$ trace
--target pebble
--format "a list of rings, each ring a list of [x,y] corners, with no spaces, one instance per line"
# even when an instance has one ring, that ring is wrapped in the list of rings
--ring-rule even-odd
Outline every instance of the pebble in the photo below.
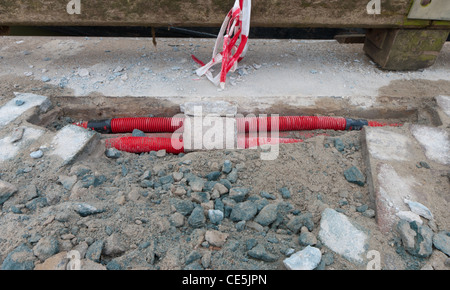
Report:
[[[287,269],[292,270],[312,270],[316,268],[319,264],[321,260],[322,256],[321,251],[317,248],[308,246],[301,251],[294,253],[290,257],[283,260],[283,263]]]
[[[279,190],[281,194],[284,199],[287,199],[291,197],[291,194],[288,188],[286,187],[284,187]]]
[[[205,178],[209,181],[216,181],[220,178],[221,174],[221,172],[219,171],[214,171],[210,173],[205,176]]]
[[[262,208],[261,210],[258,214],[254,220],[254,221],[263,226],[268,226],[274,222],[277,219],[278,215],[278,204],[269,204]]]
[[[104,210],[97,209],[97,208],[86,203],[79,203],[75,205],[75,210],[80,216],[84,217],[104,212]]]
[[[344,171],[344,176],[348,182],[353,183],[354,183],[360,186],[364,186],[365,182],[365,178],[364,176],[359,169],[354,166],[352,166],[352,167]]]
[[[246,202],[239,203],[235,206],[233,208],[230,217],[231,220],[236,222],[243,221],[251,220],[256,214],[257,212],[257,207],[254,202],[248,201],[244,201]]]
[[[195,228],[199,228],[203,226],[204,226],[206,220],[204,214],[202,207],[195,207],[190,215],[188,219],[188,223],[191,227]]]
[[[145,133],[143,131],[136,129],[135,128],[132,132],[132,137],[146,137]]]
[[[315,236],[315,235],[308,231],[308,230],[306,227],[302,227],[301,232],[299,236],[299,244],[303,246],[312,246],[317,244],[317,239]]]
[[[52,236],[48,236],[48,237],[41,238],[37,244],[33,247],[33,251],[34,255],[38,257],[40,261],[44,261],[50,257],[58,253],[59,251],[59,244],[57,239]]]
[[[40,79],[44,82],[50,82],[51,80],[52,79],[47,76],[44,76]]]
[[[36,258],[33,253],[33,252],[26,244],[22,244],[9,253],[3,261],[1,268],[3,270],[33,270],[35,266],[35,262]]]
[[[433,236],[433,243],[434,247],[446,254],[448,256],[450,256],[450,232],[448,231],[441,231]]]
[[[115,148],[109,148],[105,150],[105,153],[106,157],[113,159],[117,159],[121,157],[121,152]]]
[[[404,249],[409,253],[414,256],[422,258],[427,258],[432,254],[432,250],[433,240],[432,241],[433,234],[432,230],[428,226],[422,225],[417,225],[417,223],[413,222],[410,223],[404,220],[400,220],[397,225],[397,230],[400,236]]]
[[[227,180],[232,183],[236,183],[238,178],[238,170],[235,168],[233,168],[229,174],[227,176]]]
[[[276,199],[276,196],[265,191],[261,191],[260,194],[263,198],[274,200]]]
[[[43,152],[42,150],[38,150],[36,151],[35,151],[31,153],[30,152],[30,157],[34,159],[38,159],[42,157],[43,157]]]
[[[343,142],[340,138],[335,138],[334,141],[334,146],[339,152],[343,152],[345,148],[345,146]]]
[[[19,99],[15,101],[15,105],[17,106],[21,106],[25,104],[25,101]]]
[[[211,245],[217,247],[223,247],[229,235],[216,230],[207,230],[205,234],[205,240]]]
[[[167,150],[163,149],[161,150],[160,150],[156,152],[156,156],[159,158],[165,157],[166,155],[166,151]]]
[[[208,209],[208,216],[210,220],[213,224],[217,224],[217,225],[221,223],[224,218],[224,213],[220,210],[214,210],[210,209],[209,211]]]
[[[246,197],[250,190],[247,188],[242,187],[240,188],[233,188],[230,190],[229,197],[235,201],[238,202],[242,202]]]
[[[12,184],[2,180],[0,180],[0,205],[2,205],[12,196],[16,193],[18,192],[18,190],[16,186]]]
[[[194,208],[194,204],[191,200],[173,199],[171,200],[171,204],[175,207],[176,211],[183,215],[184,216],[190,215]]]
[[[85,255],[87,259],[91,260],[98,263],[100,262],[101,254],[103,250],[104,246],[104,241],[102,240],[97,240],[89,246],[87,250]]]
[[[226,174],[230,173],[232,169],[232,164],[230,160],[225,160],[222,167],[222,172]]]
[[[259,244],[255,246],[255,247],[248,251],[248,255],[253,258],[259,260],[261,260],[267,262],[274,262],[278,260],[278,257],[268,252],[262,244]]]

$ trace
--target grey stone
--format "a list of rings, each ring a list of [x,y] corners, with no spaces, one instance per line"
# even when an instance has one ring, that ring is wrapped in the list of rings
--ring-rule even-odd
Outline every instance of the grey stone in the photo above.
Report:
[[[294,253],[290,257],[283,260],[283,263],[287,269],[292,270],[312,270],[316,268],[319,264],[321,260],[322,256],[321,251],[317,248],[308,246],[301,251]]]
[[[41,80],[44,82],[47,82],[52,81],[50,80],[52,79],[47,76],[42,76]]]
[[[345,147],[344,143],[343,142],[340,138],[335,138],[334,141],[334,147],[340,152],[344,151]]]
[[[208,212],[208,216],[210,220],[213,224],[220,224],[224,218],[224,213],[220,210],[209,210]]]
[[[269,204],[262,208],[261,210],[258,214],[254,220],[256,222],[263,226],[268,226],[274,222],[277,218],[278,214],[278,204]]]
[[[36,258],[35,257],[32,250],[25,245],[27,244],[22,244],[9,253],[4,260],[1,267],[2,270],[33,270],[34,268]]]
[[[424,225],[420,226],[415,222],[408,222],[404,220],[400,220],[397,225],[397,230],[401,238],[403,246],[407,252],[414,256],[422,258],[427,258],[432,254],[433,236],[433,232],[428,226]]]
[[[307,227],[303,227],[301,232],[299,236],[299,244],[303,246],[312,246],[317,244],[317,240],[314,234],[310,232],[305,228]],[[307,230],[302,230],[305,229]]]
[[[132,137],[146,137],[145,133],[142,131],[138,129],[134,129],[132,132]]]
[[[226,174],[230,173],[232,169],[232,164],[230,160],[225,160],[222,167],[222,172]]]
[[[309,231],[312,231],[314,227],[314,224],[311,213],[305,213],[298,216],[294,216],[286,225],[288,229],[289,229],[295,234],[299,232],[302,226],[303,226],[307,227]]]
[[[105,242],[103,249],[103,253],[108,256],[116,256],[120,255],[125,252],[125,248],[120,239],[117,233],[114,233],[108,237]]]
[[[79,203],[75,205],[75,210],[80,216],[84,217],[104,212],[104,210],[98,209],[97,208],[86,203]]]
[[[200,178],[196,177],[189,181],[189,186],[191,187],[192,191],[196,191],[199,192],[203,191],[204,183],[205,185],[205,180],[204,180]]]
[[[279,190],[281,194],[284,199],[287,199],[291,197],[291,194],[288,188],[286,187],[284,187]]]
[[[450,232],[446,231],[443,231],[438,233],[433,236],[433,244],[436,248],[444,253],[448,256],[450,256]]]
[[[354,183],[360,186],[364,186],[365,182],[365,178],[364,176],[359,169],[354,166],[352,166],[352,167],[344,171],[344,176],[348,182]]]
[[[232,183],[236,183],[238,178],[238,170],[235,168],[233,168],[229,174],[227,176],[227,180]]]
[[[164,185],[165,184],[170,184],[174,183],[173,175],[171,174],[164,176],[159,179],[160,183]]]
[[[205,178],[209,181],[216,181],[220,178],[221,174],[221,172],[219,171],[214,171],[210,173],[205,176]]]
[[[241,222],[237,222],[236,225],[236,230],[239,232],[244,230],[246,225],[246,221],[239,221]]]
[[[236,222],[241,221],[245,221],[250,220],[256,215],[257,211],[257,206],[251,201],[244,201],[246,202],[239,203],[235,206],[233,208],[230,217],[231,220]]]
[[[175,207],[176,211],[180,213],[185,216],[190,215],[194,208],[194,203],[190,200],[172,199],[171,202],[174,207]]]
[[[260,194],[263,198],[274,200],[276,199],[276,196],[265,191],[261,191]]]
[[[5,181],[0,180],[0,205],[4,205],[2,204],[6,201],[13,195],[18,191],[17,187],[12,184]]]
[[[206,219],[202,207],[195,207],[190,215],[188,219],[188,223],[191,227],[198,228],[204,226]]]
[[[185,264],[189,265],[190,264],[193,262],[202,258],[202,254],[199,252],[195,250],[193,250],[186,258]]]
[[[86,258],[93,261],[98,263],[100,262],[101,254],[103,250],[104,245],[104,241],[102,240],[97,240],[89,246],[86,252]]]
[[[268,252],[262,244],[259,244],[257,245],[249,251],[248,250],[248,255],[253,258],[259,260],[261,260],[267,262],[274,262],[278,260],[278,257]]]
[[[40,239],[38,243],[33,247],[33,251],[34,255],[38,257],[40,261],[44,261],[59,252],[59,244],[57,239],[51,236],[47,237],[45,237]]]
[[[106,157],[113,159],[117,159],[121,157],[121,152],[115,148],[109,148],[105,150],[105,153]]]
[[[229,193],[229,197],[235,201],[238,202],[243,202],[250,190],[247,188],[242,187],[240,188],[232,188]]]

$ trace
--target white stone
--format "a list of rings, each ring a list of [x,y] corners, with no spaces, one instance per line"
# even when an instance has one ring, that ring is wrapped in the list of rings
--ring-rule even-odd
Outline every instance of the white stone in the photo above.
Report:
[[[0,129],[16,119],[30,109],[34,107],[39,107],[42,112],[46,112],[50,107],[51,104],[49,99],[44,96],[27,93],[15,93],[16,97],[11,100],[4,105],[0,109]],[[24,104],[18,107],[15,102],[19,100],[24,101]]]
[[[449,133],[443,129],[431,127],[416,125],[411,126],[411,132],[417,140],[424,148],[426,157],[436,162],[446,165],[450,165],[450,142]]]
[[[322,243],[330,249],[348,260],[352,262],[362,263],[364,261],[362,257],[366,250],[368,237],[365,233],[354,226],[346,216],[332,209],[326,208],[322,213],[320,224],[320,230],[318,236]]]
[[[316,268],[319,264],[321,260],[321,255],[322,257],[321,251],[317,248],[308,246],[301,251],[294,253],[290,257],[283,260],[283,263],[288,270],[312,270]]]
[[[433,216],[431,212],[427,207],[420,203],[412,201],[405,199],[404,201],[410,208],[412,212],[417,214],[429,220],[433,220]]]

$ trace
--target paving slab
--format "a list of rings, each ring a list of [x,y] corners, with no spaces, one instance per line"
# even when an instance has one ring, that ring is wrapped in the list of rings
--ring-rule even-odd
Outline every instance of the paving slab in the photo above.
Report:
[[[97,134],[93,131],[85,129],[75,125],[68,125],[63,128],[55,135],[51,141],[49,148],[51,148],[48,155],[56,157],[60,160],[60,165],[64,166],[70,164],[74,161],[77,156],[79,156],[88,145],[96,140]]]
[[[448,197],[444,192],[449,190],[448,183],[441,182],[441,178],[450,168],[447,160],[449,152],[448,145],[448,134],[444,129],[417,125],[406,124],[402,127],[367,127],[363,129],[362,143],[364,160],[366,165],[366,173],[373,204],[376,210],[376,220],[381,231],[385,233],[392,232],[399,218],[410,219],[412,215],[404,213],[410,211],[407,201],[418,202],[430,210],[439,220],[439,224],[444,227],[448,227],[450,214],[443,212],[439,212],[442,204],[446,204]]]
[[[18,127],[23,130],[20,140],[15,141],[16,137],[14,136],[13,132],[11,132],[0,139],[0,163],[6,161],[13,160],[19,153],[23,151],[32,144],[40,138],[45,132],[45,130],[31,127]]]
[[[0,108],[0,129],[7,125],[18,118],[22,115],[29,110],[33,108],[39,108],[41,112],[45,112],[50,108],[51,104],[50,100],[45,96],[38,95],[29,93],[15,93],[15,97]]]

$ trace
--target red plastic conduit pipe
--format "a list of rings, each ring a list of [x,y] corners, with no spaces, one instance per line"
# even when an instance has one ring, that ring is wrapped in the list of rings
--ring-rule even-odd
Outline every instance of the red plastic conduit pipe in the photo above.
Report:
[[[365,126],[381,126],[388,125],[375,122],[369,122],[365,120],[357,120],[345,118],[335,117],[299,116],[280,116],[278,117],[252,117],[236,118],[237,128],[238,133],[259,131],[260,126],[268,132],[272,131],[273,124],[278,124],[277,131],[289,131],[312,130],[322,129],[329,130],[360,130]],[[136,129],[140,130],[147,133],[170,132],[174,132],[182,128],[184,124],[184,118],[156,117],[147,118],[117,118],[106,120],[84,122],[76,123],[76,125],[94,130],[101,133],[128,133]],[[390,126],[401,126],[398,124],[393,124]]]
[[[149,137],[121,137],[119,138],[114,138],[105,140],[105,144],[106,148],[115,148],[118,150],[133,153],[143,153],[153,151],[166,150],[166,152],[175,154],[184,153],[183,141],[171,138]],[[246,149],[253,147],[269,144],[274,145],[284,143],[284,144],[291,143],[298,143],[304,141],[299,139],[279,138],[271,138],[249,137],[242,138],[238,138],[238,149]]]

